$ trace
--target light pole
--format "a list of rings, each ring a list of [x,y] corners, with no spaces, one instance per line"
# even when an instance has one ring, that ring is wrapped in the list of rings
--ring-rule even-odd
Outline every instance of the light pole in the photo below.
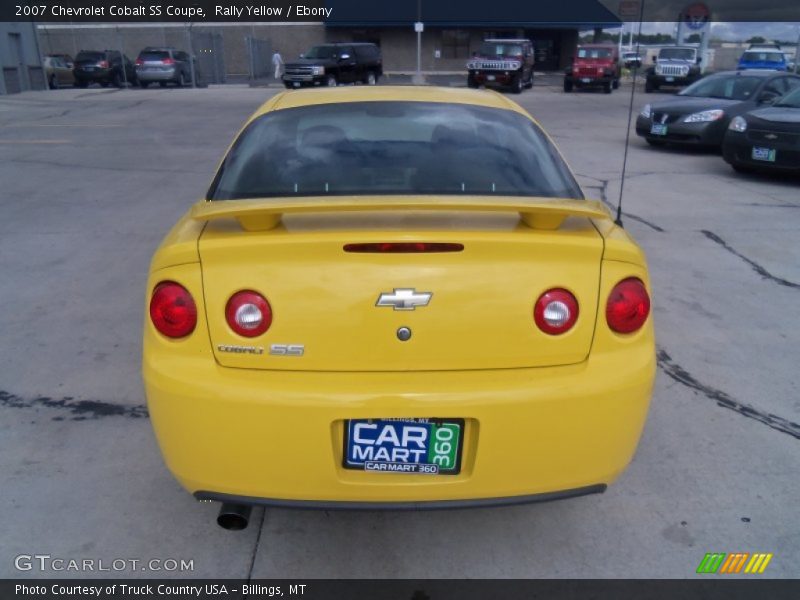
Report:
[[[421,35],[424,30],[424,26],[421,19],[421,0],[417,0],[417,20],[414,25],[415,31],[417,35],[417,57],[416,72],[413,78],[413,83],[417,85],[424,83],[424,82],[421,70]]]

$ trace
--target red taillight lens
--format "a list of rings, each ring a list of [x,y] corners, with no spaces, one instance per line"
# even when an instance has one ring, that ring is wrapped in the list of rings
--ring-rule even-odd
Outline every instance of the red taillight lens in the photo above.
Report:
[[[154,290],[152,295],[149,309],[152,322],[160,333],[171,338],[182,338],[192,333],[197,323],[197,312],[195,303],[190,293],[182,286],[174,282],[167,281],[158,284]]]
[[[105,60],[101,60],[103,61],[99,61],[98,66],[101,68],[108,68],[109,66],[109,62]]]
[[[236,293],[230,298],[226,306],[226,319],[233,332],[245,337],[255,337],[262,334],[268,330],[272,321],[272,312],[269,302],[259,293],[247,289]]]
[[[555,335],[564,333],[572,328],[577,319],[579,310],[577,301],[573,294],[564,289],[557,288],[549,290],[540,296],[534,307],[534,319],[539,329],[548,334]]]
[[[464,248],[463,244],[455,243],[406,242],[386,242],[382,243],[357,243],[344,245],[344,251],[358,253],[429,253],[452,252],[460,252]]]
[[[629,278],[621,281],[614,287],[609,296],[606,308],[606,317],[609,327],[614,331],[620,333],[633,333],[643,326],[650,312],[650,298],[643,282],[637,278]]]
[[[139,58],[137,58],[135,62],[136,65],[138,66],[142,66],[144,63],[143,59]]]
[[[163,65],[171,65],[175,64],[175,60],[171,58],[166,58],[161,61]]]

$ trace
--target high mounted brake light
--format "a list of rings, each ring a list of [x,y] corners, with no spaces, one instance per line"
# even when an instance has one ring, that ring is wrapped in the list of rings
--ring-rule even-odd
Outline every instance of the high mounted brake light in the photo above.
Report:
[[[345,252],[360,253],[430,253],[459,252],[464,249],[463,244],[456,243],[414,242],[383,242],[379,243],[362,243],[346,244],[343,248]]]

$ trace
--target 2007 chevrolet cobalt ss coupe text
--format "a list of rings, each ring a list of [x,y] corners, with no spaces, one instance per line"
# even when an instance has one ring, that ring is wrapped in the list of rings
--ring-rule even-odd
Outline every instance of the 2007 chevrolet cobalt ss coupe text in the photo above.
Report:
[[[244,528],[252,505],[334,508],[434,508],[516,503],[602,492],[631,461],[646,418],[656,368],[647,267],[641,250],[599,202],[586,200],[556,148],[535,121],[516,104],[494,92],[421,87],[359,87],[286,92],[270,99],[250,119],[228,151],[207,194],[172,228],[153,258],[147,290],[143,369],[151,418],[166,464],[184,487],[201,500],[222,501],[221,526]]]

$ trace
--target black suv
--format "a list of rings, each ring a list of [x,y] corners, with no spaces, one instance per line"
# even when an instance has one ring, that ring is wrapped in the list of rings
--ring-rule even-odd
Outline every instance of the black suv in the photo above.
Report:
[[[365,43],[331,43],[312,47],[309,51],[293,62],[285,64],[283,79],[286,88],[297,88],[305,86],[335,86],[341,83],[351,83],[360,82],[374,86],[383,73],[381,51],[375,44]]]
[[[173,47],[146,47],[140,52],[135,64],[139,85],[144,89],[151,83],[157,83],[162,87],[166,87],[167,83],[173,83],[180,88],[191,82],[191,60],[188,54]]]
[[[126,79],[131,85],[136,85],[138,81],[134,65],[128,57],[115,50],[93,51],[81,50],[75,58],[73,72],[76,86],[85,88],[94,81],[104,87],[111,85],[121,88]]]
[[[488,39],[483,41],[478,51],[474,53],[472,58],[467,64],[468,73],[467,82],[468,87],[476,88],[482,85],[489,87],[507,87],[514,93],[520,93],[524,87],[532,88],[534,75],[534,49],[531,41],[524,39]]]

